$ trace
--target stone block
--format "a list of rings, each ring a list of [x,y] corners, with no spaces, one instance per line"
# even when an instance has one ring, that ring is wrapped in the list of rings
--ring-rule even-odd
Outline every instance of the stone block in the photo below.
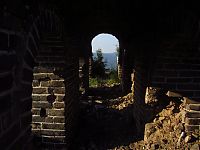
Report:
[[[33,101],[32,106],[34,108],[52,108],[52,105],[50,103],[42,101],[39,102]]]
[[[185,116],[189,118],[200,118],[200,111],[189,111],[191,112],[187,111],[186,112]]]
[[[65,86],[63,81],[61,80],[59,81],[41,81],[41,86],[44,87],[64,87]]]
[[[65,130],[61,130],[47,129],[43,129],[42,131],[41,129],[41,134],[45,136],[64,136],[65,134]]]
[[[186,124],[191,125],[200,125],[200,118],[186,118],[185,121]]]
[[[200,111],[200,104],[188,104],[186,107],[187,110],[191,110]]]
[[[63,123],[43,123],[42,126],[43,129],[50,129],[63,130],[65,129],[65,124]]]
[[[34,87],[33,90],[33,94],[48,94],[47,88],[38,88]]]
[[[54,143],[55,146],[55,143],[62,143],[67,142],[65,140],[65,136],[44,136],[43,135],[42,140],[44,143],[49,143],[47,144],[52,143]]]
[[[38,116],[40,115],[33,115],[32,118],[32,122],[35,122],[33,123],[38,122],[45,122],[45,118],[43,117]]]
[[[60,88],[56,87],[54,89],[54,93],[57,94],[65,94],[65,88],[61,87]]]
[[[65,117],[54,117],[54,122],[57,123],[65,123]]]
[[[200,134],[200,125],[185,125],[185,128],[186,132],[194,132],[198,134]]]
[[[54,102],[53,105],[53,107],[57,109],[64,108],[65,108],[65,103],[63,102]]]
[[[64,110],[56,109],[49,109],[48,111],[48,115],[51,116],[64,116]]]
[[[40,82],[37,80],[33,80],[32,85],[34,87],[39,87],[40,86]]]

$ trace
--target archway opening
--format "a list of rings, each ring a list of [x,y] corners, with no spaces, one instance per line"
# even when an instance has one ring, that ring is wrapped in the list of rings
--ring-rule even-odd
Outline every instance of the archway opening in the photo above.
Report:
[[[132,92],[128,95],[123,95],[123,94],[120,82],[121,78],[119,78],[118,73],[118,59],[117,59],[120,47],[118,39],[114,36],[110,34],[102,33],[94,37],[91,42],[92,49],[92,53],[91,70],[89,81],[90,85],[87,92],[81,95],[80,100],[80,118],[81,124],[79,127],[79,133],[76,138],[76,143],[79,143],[78,147],[83,147],[87,149],[91,147],[95,149],[111,149],[116,147],[121,144],[129,143],[134,140],[135,128],[135,123],[131,113],[132,109],[131,105],[133,104],[132,97]]]
[[[93,53],[92,59],[91,70],[90,87],[105,86],[111,86],[117,84],[119,84],[118,72],[117,69],[118,59],[119,45],[119,41],[116,37],[111,34],[105,33],[101,33],[94,37],[91,42],[92,50],[92,55]]]

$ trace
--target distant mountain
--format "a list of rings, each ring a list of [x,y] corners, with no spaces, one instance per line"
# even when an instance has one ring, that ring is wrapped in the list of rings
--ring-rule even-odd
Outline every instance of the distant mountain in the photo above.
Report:
[[[113,69],[117,70],[117,53],[115,52],[113,53],[103,53],[104,62],[105,62],[107,70],[108,69]],[[93,58],[96,57],[96,53],[93,53]]]

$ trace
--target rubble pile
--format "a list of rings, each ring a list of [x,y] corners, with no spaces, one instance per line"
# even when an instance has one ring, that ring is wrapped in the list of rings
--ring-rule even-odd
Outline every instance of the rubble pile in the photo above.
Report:
[[[122,97],[120,97],[114,100],[109,102],[109,106],[107,107],[119,110],[121,110],[128,107],[130,105],[134,103],[133,98],[133,97],[132,93],[130,93]]]
[[[81,113],[82,118],[80,140],[79,144],[81,148],[79,149],[88,150],[86,149],[97,150],[156,150],[154,149],[163,150],[200,150],[200,146],[199,135],[192,133],[186,133],[184,127],[184,123],[182,120],[183,114],[185,110],[185,105],[182,100],[182,98],[172,97],[166,95],[165,91],[154,89],[150,89],[147,96],[149,98],[145,100],[145,105],[142,107],[144,114],[145,125],[144,138],[143,140],[139,140],[136,134],[135,117],[134,119],[132,113],[135,105],[133,95],[134,94],[130,93],[124,96],[117,97],[112,93],[116,93],[117,90],[114,88],[113,92],[103,88],[103,94],[98,91],[90,92],[94,95],[88,96],[89,100],[93,101],[90,106],[88,101],[85,106],[89,106],[90,111],[85,114]],[[101,97],[104,93],[108,97]]]
[[[141,150],[143,149],[148,150],[160,149],[169,150],[176,150],[174,149],[181,150],[199,150],[200,148],[200,143],[198,140],[198,135],[192,134],[193,133],[188,133],[186,134],[184,129],[184,125],[182,122],[182,113],[184,110],[184,104],[179,104],[174,101],[170,101],[170,103],[160,112],[155,117],[152,122],[148,123],[145,125],[145,129],[144,140],[132,143],[130,145],[126,147],[126,149]],[[118,148],[119,150],[123,148]]]

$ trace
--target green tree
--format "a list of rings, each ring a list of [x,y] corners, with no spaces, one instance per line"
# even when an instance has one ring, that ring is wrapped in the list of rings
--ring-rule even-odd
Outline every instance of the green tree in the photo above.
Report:
[[[100,49],[96,50],[96,58],[95,56],[92,64],[91,73],[91,75],[94,79],[95,77],[99,78],[105,78],[106,74],[105,71],[107,70],[105,69],[106,65],[104,61],[103,60],[103,56],[102,51],[103,50]]]

